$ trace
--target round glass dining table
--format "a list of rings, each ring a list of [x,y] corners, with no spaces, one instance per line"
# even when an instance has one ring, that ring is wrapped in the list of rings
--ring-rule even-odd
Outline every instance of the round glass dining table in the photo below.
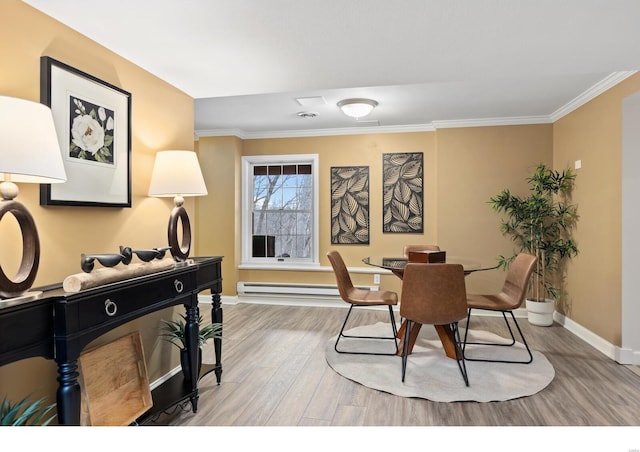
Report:
[[[401,278],[405,267],[408,262],[408,258],[404,257],[393,257],[371,256],[362,259],[362,263],[391,271]],[[462,264],[465,275],[475,272],[496,269],[498,264],[494,263],[488,263],[465,257],[450,256],[446,256],[446,263],[451,264]]]
[[[408,258],[402,257],[393,257],[371,256],[363,259],[362,263],[384,269],[389,270],[401,279],[403,278],[404,269],[408,262]],[[461,356],[461,351],[455,339],[453,331],[449,325],[434,325],[444,349],[446,356],[453,359],[457,356]],[[490,270],[497,268],[497,264],[487,264],[467,257],[446,256],[446,264],[462,264],[465,276],[475,272]],[[408,354],[410,354],[412,350],[420,330],[421,324],[417,324],[411,330],[409,341]],[[398,331],[398,338],[403,339],[407,321],[403,321]],[[402,355],[403,342],[401,339],[398,354]],[[437,265],[437,263],[432,263],[428,265]]]

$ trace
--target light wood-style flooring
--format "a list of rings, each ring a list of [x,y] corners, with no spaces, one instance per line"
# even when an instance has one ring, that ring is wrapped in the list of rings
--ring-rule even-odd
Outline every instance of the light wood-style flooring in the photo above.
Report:
[[[198,412],[178,411],[164,419],[168,425],[185,426],[640,426],[640,376],[627,367],[616,363],[559,325],[548,327],[532,327],[524,318],[519,322],[531,347],[545,354],[555,368],[556,376],[546,389],[532,396],[504,402],[481,403],[473,402],[441,403],[392,395],[365,387],[336,374],[325,361],[324,352],[327,341],[337,333],[346,313],[346,309],[252,304],[243,303],[235,305],[224,305],[223,366],[222,382],[218,386],[212,373],[201,380]],[[368,324],[389,320],[385,311],[355,309],[353,317],[354,324]],[[493,317],[473,317],[471,327],[486,329],[507,336],[502,319]],[[204,362],[213,362],[210,346],[205,353]],[[200,305],[202,314],[208,316],[207,307]]]

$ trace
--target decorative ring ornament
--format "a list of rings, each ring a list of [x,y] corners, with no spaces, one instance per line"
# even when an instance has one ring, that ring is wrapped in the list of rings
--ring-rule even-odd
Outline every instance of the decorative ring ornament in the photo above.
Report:
[[[177,206],[173,208],[169,221],[168,232],[168,241],[172,255],[176,261],[185,261],[189,255],[191,242],[191,235],[190,222],[186,210],[183,206]],[[180,245],[178,238],[178,221],[180,220],[182,224],[182,242]]]
[[[32,285],[35,279],[39,265],[40,249],[39,239],[36,226],[33,218],[26,208],[19,202],[12,200],[2,200],[0,203],[0,221],[6,213],[10,213],[14,216],[18,223],[22,233],[22,258],[19,269],[14,280],[7,277],[0,265],[0,298],[11,298],[23,295]]]

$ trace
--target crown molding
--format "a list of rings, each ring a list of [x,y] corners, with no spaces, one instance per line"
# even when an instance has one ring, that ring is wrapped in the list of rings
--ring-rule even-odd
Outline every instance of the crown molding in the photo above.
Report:
[[[241,139],[246,139],[248,133],[240,129],[199,129],[201,130],[196,129],[194,133],[195,138],[196,142],[199,138],[205,137],[228,136],[235,136]]]
[[[557,110],[550,115],[551,121],[554,122],[560,119],[614,86],[636,73],[638,71],[624,71],[622,72],[615,72],[611,74]]]
[[[404,133],[433,131],[442,128],[484,127],[491,126],[538,124],[548,123],[552,120],[547,116],[528,116],[524,117],[490,118],[443,121],[435,121],[429,124],[404,125],[396,126],[382,126],[324,129],[314,129],[279,131],[248,132],[237,129],[226,129],[196,130],[195,135],[196,142],[201,137],[235,136],[241,139],[257,139],[303,137],[328,136],[385,133]]]
[[[448,128],[479,127],[498,126],[514,125],[545,124],[551,122],[549,116],[543,115],[537,116],[510,117],[498,118],[469,119],[461,120],[456,120],[434,121],[433,124],[435,129]]]
[[[363,126],[347,128],[294,130],[280,131],[247,132],[237,129],[228,129],[196,130],[195,133],[196,140],[203,137],[227,136],[232,135],[242,139],[288,138],[295,137],[308,137],[325,136],[348,135],[367,134],[420,132],[435,130],[432,124],[419,124],[415,125],[389,126]]]
[[[235,136],[241,139],[254,139],[304,137],[389,133],[401,133],[434,131],[438,129],[451,128],[501,126],[518,125],[543,124],[553,123],[639,71],[625,71],[612,73],[580,95],[575,98],[549,115],[468,119],[460,120],[445,120],[424,124],[392,126],[363,126],[347,128],[325,129],[249,132],[238,129],[227,129],[195,130],[195,141],[202,137]]]

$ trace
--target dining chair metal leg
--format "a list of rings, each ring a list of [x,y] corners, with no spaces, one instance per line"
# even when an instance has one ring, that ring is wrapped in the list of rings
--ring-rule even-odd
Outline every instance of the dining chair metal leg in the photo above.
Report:
[[[397,337],[397,333],[398,333],[394,315],[392,306],[390,305],[388,306],[390,319],[392,325],[392,329],[394,334],[394,337]]]
[[[514,346],[516,343],[516,339],[506,315],[506,311],[500,311],[502,314],[511,338],[511,343],[472,342],[468,342],[467,338],[470,327],[471,311],[471,307],[468,311],[466,329],[463,344],[463,356],[468,361],[497,362],[503,363],[528,364],[533,361],[533,356],[519,325],[512,311],[508,311],[517,330],[528,355],[528,360],[509,360],[489,359],[473,358],[466,355],[466,345],[473,345],[501,346],[505,347]]]
[[[354,307],[359,305],[352,304],[349,309],[338,335],[333,349],[338,353],[350,354],[373,355],[390,356],[397,355],[398,351],[397,334],[397,328],[393,311],[392,306],[388,306],[389,310],[389,314],[393,335],[392,337],[384,336],[372,336],[350,335],[344,334],[344,330],[347,324]],[[341,338],[356,339],[367,339],[390,340],[394,340],[395,352],[391,353],[373,352],[358,352],[342,350],[338,350],[338,344]]]
[[[403,340],[402,363],[402,382],[406,381],[405,380],[406,368],[407,359],[408,355],[409,341],[411,331],[411,327],[413,322],[407,320],[405,325],[405,332]]]
[[[456,360],[464,381],[466,386],[469,387],[469,381],[465,361],[463,349],[461,349],[461,339],[458,324],[457,322],[450,325],[453,331],[456,344],[455,351],[456,356]]]

